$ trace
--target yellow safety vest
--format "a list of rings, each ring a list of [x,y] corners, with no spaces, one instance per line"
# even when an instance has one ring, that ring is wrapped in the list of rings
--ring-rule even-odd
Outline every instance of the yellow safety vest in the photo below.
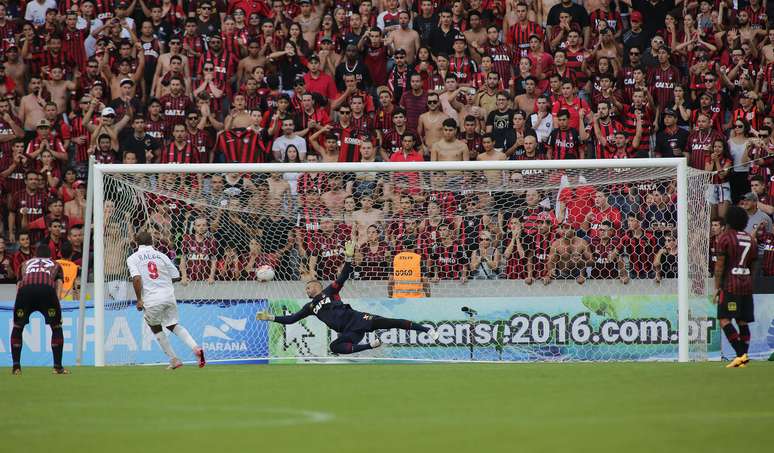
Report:
[[[62,267],[63,273],[63,278],[62,293],[59,295],[60,299],[65,297],[70,291],[73,288],[76,277],[78,273],[79,266],[75,263],[69,260],[61,259],[56,261]]]
[[[422,281],[421,260],[421,256],[413,252],[401,252],[394,257],[393,264],[393,298],[420,298],[425,297]]]

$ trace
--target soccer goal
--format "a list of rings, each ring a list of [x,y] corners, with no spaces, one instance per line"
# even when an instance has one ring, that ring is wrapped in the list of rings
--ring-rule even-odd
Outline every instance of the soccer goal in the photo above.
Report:
[[[708,297],[710,210],[704,196],[710,186],[710,176],[688,169],[684,159],[636,159],[628,160],[515,161],[307,164],[94,165],[94,328],[96,366],[166,362],[136,308],[125,259],[133,250],[132,237],[140,228],[151,232],[157,249],[167,253],[180,268],[185,279],[176,285],[181,321],[206,350],[209,361],[238,362],[403,361],[503,361],[703,360],[719,351],[720,340]],[[313,278],[330,283],[343,263],[343,246],[347,240],[356,240],[355,271],[340,296],[358,311],[421,322],[439,332],[437,340],[424,333],[387,330],[367,334],[363,342],[378,336],[383,347],[348,356],[335,356],[327,347],[337,336],[313,316],[289,327],[255,320],[258,310],[288,315],[306,304],[305,282]]]

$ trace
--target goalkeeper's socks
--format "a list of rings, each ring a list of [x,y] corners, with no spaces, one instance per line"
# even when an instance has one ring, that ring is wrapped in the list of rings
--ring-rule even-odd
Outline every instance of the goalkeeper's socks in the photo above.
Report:
[[[187,346],[193,350],[199,346],[192,337],[187,329],[181,325],[177,324],[172,330],[174,334],[178,336]]]
[[[22,336],[23,328],[21,327],[14,326],[12,330],[10,340],[13,366],[17,368],[20,364],[21,350],[22,350],[23,342]]]
[[[742,349],[742,354],[746,354],[748,352],[750,343],[751,335],[749,325],[745,324],[739,326],[739,333],[740,341]]]
[[[61,326],[57,327],[52,327],[51,348],[52,348],[54,367],[57,368],[62,368],[63,342],[64,344],[63,335],[63,330]]]
[[[723,329],[725,335],[738,356],[745,354],[742,351],[742,342],[740,341],[740,337],[736,329],[733,324],[729,323],[724,326]]]
[[[173,349],[166,335],[163,331],[158,332],[154,334],[163,352],[171,359],[175,359],[175,354]]]

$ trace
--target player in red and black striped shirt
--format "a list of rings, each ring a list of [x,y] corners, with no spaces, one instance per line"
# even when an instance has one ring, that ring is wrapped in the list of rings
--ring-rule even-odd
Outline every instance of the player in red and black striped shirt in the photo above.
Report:
[[[448,224],[442,224],[437,227],[438,240],[432,248],[431,256],[434,280],[459,280],[463,282],[467,280],[468,276],[468,258],[463,245],[460,241],[456,240]]]
[[[13,310],[14,314],[13,327],[11,335],[11,348],[13,364],[13,375],[21,374],[20,360],[23,343],[23,330],[33,312],[38,311],[44,316],[46,324],[50,326],[52,331],[51,342],[55,374],[65,374],[69,373],[62,366],[62,354],[64,340],[62,326],[61,309],[58,296],[61,290],[63,279],[63,272],[61,266],[52,259],[47,245],[41,243],[36,250],[36,257],[28,260],[21,265],[19,288]]]
[[[542,40],[544,33],[543,28],[538,24],[528,20],[527,15],[528,8],[527,4],[523,2],[518,2],[515,9],[516,21],[508,30],[506,36],[506,43],[514,47],[519,57],[526,57],[529,50],[529,40],[531,36],[536,35]]]
[[[194,105],[189,96],[183,92],[184,85],[183,80],[178,77],[171,77],[169,84],[170,92],[164,96],[159,100],[162,109],[162,113],[167,131],[171,131],[173,126],[177,124],[185,124],[185,116],[189,110],[193,110]]]
[[[753,264],[757,257],[757,241],[745,231],[748,221],[748,214],[742,207],[732,206],[726,212],[726,230],[718,236],[716,243],[715,285],[716,293],[714,301],[718,306],[718,319],[726,337],[738,356],[727,367],[747,366],[747,353],[750,341],[750,330],[748,324],[754,321],[753,284]],[[736,320],[739,330],[731,323],[732,318]]]
[[[516,56],[511,46],[499,41],[499,30],[495,25],[490,25],[487,29],[487,41],[481,49],[481,54],[490,57],[492,62],[492,70],[497,73],[502,81],[507,81],[511,79],[513,66]]]
[[[659,65],[650,69],[647,76],[649,89],[656,105],[662,109],[672,106],[674,102],[674,87],[680,85],[682,78],[679,69],[674,66],[670,63],[670,51],[665,47],[659,48],[657,57]]]
[[[583,110],[579,111],[580,125],[581,127],[580,134],[576,129],[568,127],[570,114],[567,110],[563,109],[557,113],[557,128],[552,131],[549,137],[548,144],[548,159],[585,159],[585,147],[584,143],[587,137],[583,118],[585,114]]]
[[[615,153],[615,137],[616,133],[624,131],[621,123],[611,118],[610,112],[612,106],[607,102],[600,102],[597,107],[597,113],[594,115],[593,126],[595,137],[595,155],[597,159],[606,158],[611,158]]]
[[[759,246],[758,249],[761,254],[762,252],[761,261],[761,270],[763,276],[774,276],[774,234],[766,232],[765,224],[760,224],[757,230],[756,238]],[[713,260],[717,259],[712,248],[710,250],[713,255]]]
[[[198,154],[187,140],[187,135],[186,126],[182,124],[176,124],[173,129],[173,141],[162,150],[160,157],[160,163],[198,163]]]
[[[9,237],[13,242],[14,238],[14,232],[20,229],[26,229],[27,225],[37,219],[45,215],[46,211],[47,198],[45,193],[39,190],[40,186],[39,184],[40,176],[37,172],[30,170],[25,175],[25,188],[13,194],[10,200],[8,217]]]
[[[89,35],[88,30],[76,28],[78,16],[74,11],[67,13],[65,22],[66,26],[62,32],[62,45],[65,54],[76,69],[85,72],[87,59],[84,42]]]

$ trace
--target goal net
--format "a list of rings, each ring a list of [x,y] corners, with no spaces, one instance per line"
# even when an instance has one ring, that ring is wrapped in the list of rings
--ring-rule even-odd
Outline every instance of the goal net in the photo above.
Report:
[[[437,162],[402,164],[316,164],[95,166],[95,220],[95,268],[96,364],[164,363],[166,359],[134,306],[135,298],[124,259],[136,249],[131,238],[140,228],[150,232],[157,248],[178,264],[184,279],[175,286],[181,322],[204,347],[210,361],[241,362],[384,360],[412,361],[501,361],[702,360],[719,350],[719,337],[708,298],[710,213],[705,194],[710,187],[708,175],[685,169],[682,159],[625,160],[621,161]],[[383,347],[351,355],[334,355],[328,346],[338,335],[312,316],[289,327],[255,320],[258,310],[288,315],[306,304],[305,282],[317,278],[325,285],[335,278],[344,261],[343,248],[347,240],[357,241],[354,271],[340,296],[356,310],[385,317],[412,319],[438,331],[437,341],[426,334],[392,329],[365,334],[363,343],[378,337]],[[171,340],[182,359],[194,358],[181,342]]]

